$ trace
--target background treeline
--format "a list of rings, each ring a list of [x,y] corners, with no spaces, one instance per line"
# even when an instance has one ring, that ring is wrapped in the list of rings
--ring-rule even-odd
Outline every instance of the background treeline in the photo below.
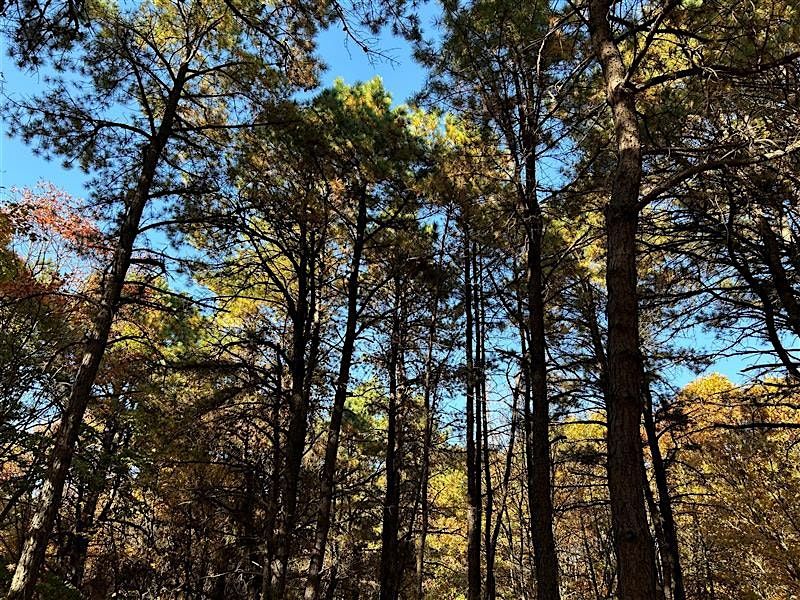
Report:
[[[436,32],[421,27],[413,3],[217,0],[98,1],[10,0],[2,4],[4,36],[18,67],[39,77],[36,95],[6,94],[3,112],[9,130],[43,154],[86,172],[87,198],[75,200],[53,184],[6,193],[0,220],[0,586],[8,600],[91,598],[210,599],[458,599],[783,600],[800,595],[800,214],[800,12],[792,0],[442,1]],[[388,26],[411,43],[429,82],[412,105],[398,106],[379,80],[319,90],[315,35],[329,26],[341,27],[366,52],[373,34]],[[716,374],[686,381],[725,358],[746,375],[735,384]]]

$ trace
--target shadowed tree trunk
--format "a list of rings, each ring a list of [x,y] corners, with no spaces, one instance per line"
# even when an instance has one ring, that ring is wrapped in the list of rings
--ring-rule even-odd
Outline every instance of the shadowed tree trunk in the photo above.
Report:
[[[643,488],[647,507],[653,527],[653,532],[658,552],[657,575],[657,596],[656,600],[666,600],[666,594],[665,590],[669,585],[671,578],[670,564],[661,517],[658,506],[651,488],[646,468],[643,462],[642,476]]]
[[[299,321],[306,318],[306,309],[299,307],[294,329],[293,355],[290,359],[290,369],[292,380],[289,405],[291,416],[288,432],[286,438],[286,450],[284,468],[279,470],[282,474],[282,481],[280,497],[281,505],[277,520],[277,530],[275,536],[275,552],[271,576],[264,579],[262,597],[266,600],[275,600],[285,597],[286,581],[293,534],[295,528],[297,499],[300,472],[305,443],[308,414],[308,403],[304,393],[304,379],[306,375],[305,346],[303,327],[299,325]]]
[[[476,383],[477,417],[480,421],[482,432],[481,441],[482,445],[483,477],[485,484],[485,499],[484,518],[485,584],[484,597],[488,600],[493,600],[496,596],[495,553],[493,538],[494,490],[491,473],[489,437],[488,401],[486,379],[486,304],[484,289],[484,271],[483,262],[476,251],[473,256],[473,265],[476,283],[474,293],[475,298],[476,316],[475,320],[476,362],[477,379]]]
[[[547,390],[546,339],[544,313],[545,309],[542,264],[543,217],[537,194],[537,146],[535,132],[537,128],[537,111],[523,111],[521,122],[521,142],[525,150],[523,181],[519,199],[525,234],[525,295],[527,303],[527,312],[524,317],[528,336],[527,352],[524,353],[529,393],[524,404],[528,506],[531,517],[531,540],[533,544],[538,600],[560,600],[558,562],[553,531],[553,514],[551,472],[549,399]],[[528,89],[528,94],[538,100],[539,95]]]
[[[358,304],[360,271],[367,224],[367,191],[362,189],[359,194],[354,243],[347,288],[347,313],[345,331],[333,405],[331,411],[321,482],[321,497],[318,511],[314,543],[307,574],[307,580],[304,596],[306,600],[318,600],[320,591],[321,575],[331,518],[335,478],[340,435],[356,339],[359,313]]]
[[[483,259],[479,256],[476,248],[472,258],[475,283],[473,292],[475,312],[475,373],[476,417],[480,426],[480,442],[482,446],[482,475],[485,489],[483,539],[485,559],[484,596],[487,600],[495,600],[497,591],[495,570],[496,556],[496,538],[493,518],[495,511],[495,491],[492,480],[487,385],[487,366],[486,351],[487,329],[484,269]]]
[[[389,357],[387,368],[389,379],[389,388],[387,420],[386,473],[386,487],[383,505],[383,515],[381,535],[380,580],[380,592],[379,596],[381,600],[397,600],[399,591],[399,582],[402,575],[397,555],[399,527],[400,489],[400,473],[398,439],[398,417],[404,385],[403,361],[404,327],[404,317],[402,282],[397,276],[394,283],[395,291]]]
[[[619,576],[619,595],[621,600],[651,600],[656,597],[656,576],[654,547],[647,520],[642,480],[641,428],[643,367],[640,349],[638,312],[636,239],[639,214],[639,195],[642,175],[641,148],[633,87],[627,83],[627,72],[609,24],[610,0],[589,0],[589,27],[594,52],[601,65],[606,87],[606,98],[612,110],[616,141],[617,165],[613,175],[611,195],[606,211],[607,262],[606,281],[608,293],[607,317],[608,323],[607,378],[608,392],[607,469],[612,521]]]
[[[425,558],[429,521],[430,504],[428,495],[430,475],[430,458],[436,414],[435,399],[435,392],[440,380],[442,365],[437,365],[434,371],[433,352],[437,335],[440,297],[441,289],[439,278],[435,286],[427,340],[424,374],[423,406],[424,430],[419,491],[420,507],[420,529],[416,547],[415,598],[421,600],[424,596]],[[448,210],[442,234],[437,265],[440,271],[443,265],[450,222],[450,211]]]
[[[269,561],[272,573],[262,580],[262,599],[267,600],[277,600],[285,597],[287,576],[297,518],[296,514],[299,482],[308,426],[308,415],[310,400],[310,388],[308,380],[313,370],[317,342],[315,340],[316,298],[315,275],[317,260],[313,233],[309,231],[309,223],[301,220],[299,228],[301,244],[297,270],[297,293],[295,302],[287,298],[292,328],[291,352],[288,358],[288,367],[291,383],[289,400],[290,418],[285,444],[284,467],[278,470],[281,476],[279,491],[280,510],[276,517],[277,529],[274,535],[274,557]]]
[[[463,248],[464,258],[465,347],[466,367],[466,460],[468,483],[468,521],[467,526],[468,546],[467,550],[468,584],[467,600],[479,600],[481,596],[481,508],[482,501],[481,486],[480,419],[475,406],[475,387],[474,346],[473,334],[474,328],[474,310],[472,260],[472,246],[467,225],[464,232]]]
[[[534,558],[537,577],[537,600],[559,600],[558,562],[553,531],[553,515],[549,429],[550,421],[547,390],[546,347],[541,259],[541,248],[543,228],[541,210],[536,200],[529,199],[526,208],[526,271],[528,312],[526,316],[529,339],[526,358],[530,391],[525,407],[525,428],[528,487],[528,502],[531,519],[531,535],[534,548]],[[535,191],[535,182],[531,186]]]
[[[156,132],[144,148],[142,162],[135,187],[130,190],[126,199],[126,212],[120,228],[109,272],[102,280],[97,309],[86,332],[80,362],[71,386],[65,409],[55,432],[55,443],[50,455],[47,470],[39,494],[37,508],[32,518],[7,596],[7,600],[31,600],[37,580],[42,571],[45,553],[62,496],[65,482],[75,450],[75,446],[100,365],[107,346],[112,324],[118,307],[143,212],[149,198],[150,192],[162,154],[171,134],[187,75],[188,63],[183,63],[178,70],[167,100],[161,122]]]
[[[69,582],[77,589],[81,589],[90,542],[97,528],[96,523],[104,518],[110,500],[107,501],[107,505],[97,516],[97,511],[101,497],[107,489],[107,479],[120,444],[124,443],[127,436],[126,432],[121,431],[116,416],[114,409],[106,420],[101,441],[99,460],[91,474],[89,482],[85,487],[86,499],[79,499],[76,514],[76,520],[68,557]],[[119,476],[109,491],[112,499],[118,486]]]
[[[658,497],[658,513],[663,533],[664,552],[667,565],[663,567],[665,571],[665,588],[670,590],[670,596],[672,600],[685,600],[686,596],[678,542],[677,531],[667,477],[666,467],[658,441],[658,437],[653,414],[652,400],[649,385],[645,384],[644,391],[644,422]]]

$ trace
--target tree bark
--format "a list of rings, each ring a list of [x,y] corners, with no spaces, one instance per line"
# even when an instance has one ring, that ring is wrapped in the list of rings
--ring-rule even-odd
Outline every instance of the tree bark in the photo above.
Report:
[[[486,383],[486,309],[484,291],[483,264],[476,251],[473,256],[476,279],[475,293],[476,319],[476,343],[477,375],[476,396],[478,408],[478,413],[477,417],[480,421],[482,430],[482,445],[483,477],[485,485],[484,522],[485,570],[485,588],[484,597],[488,600],[496,599],[495,550],[493,534],[494,497],[495,497],[491,471],[489,438],[488,397]]]
[[[549,428],[550,422],[547,382],[544,286],[543,285],[542,256],[543,218],[536,191],[536,145],[533,133],[535,122],[527,123],[523,138],[527,153],[525,164],[525,182],[521,210],[524,218],[525,242],[525,267],[527,311],[526,324],[529,338],[525,358],[529,390],[524,407],[528,504],[531,520],[531,535],[534,553],[538,600],[560,600],[558,559],[553,531],[553,515]]]
[[[653,415],[652,400],[648,385],[644,390],[645,395],[644,412],[644,423],[658,495],[658,510],[661,521],[668,564],[669,579],[665,575],[665,587],[670,590],[670,597],[674,600],[686,600],[686,596],[678,542],[677,531],[667,477],[666,465],[658,441],[657,432]]]
[[[101,496],[106,489],[106,478],[111,468],[118,445],[118,424],[116,420],[116,414],[112,413],[106,421],[101,442],[101,451],[98,462],[86,487],[86,499],[76,507],[76,519],[68,561],[68,570],[70,582],[76,589],[80,589],[84,574],[90,541],[96,529],[96,513]]]
[[[642,477],[642,481],[646,504],[653,527],[654,538],[658,552],[657,556],[658,560],[656,565],[657,569],[657,595],[656,600],[667,600],[665,589],[670,585],[671,577],[670,562],[667,550],[667,545],[664,534],[660,512],[650,485],[647,471],[643,462]]]
[[[558,562],[553,531],[553,515],[549,427],[550,423],[546,376],[546,343],[544,325],[544,308],[541,263],[542,220],[538,204],[534,204],[529,210],[530,223],[527,238],[527,286],[529,343],[526,363],[529,370],[530,400],[525,407],[525,423],[528,484],[528,501],[531,518],[531,531],[537,580],[537,600],[559,600],[559,585]]]
[[[125,281],[140,223],[163,151],[171,135],[188,70],[188,64],[184,63],[179,68],[167,99],[159,128],[144,148],[142,164],[135,187],[129,191],[126,200],[127,210],[119,231],[118,238],[108,275],[103,278],[99,302],[97,310],[85,335],[84,347],[65,408],[55,432],[55,441],[38,501],[7,596],[7,600],[31,600],[38,578],[42,571],[48,541],[60,504],[67,474],[70,467],[83,418],[91,396],[93,386],[104,354]]]
[[[381,600],[396,600],[399,592],[398,583],[400,577],[397,551],[399,527],[400,487],[400,472],[398,460],[398,414],[403,383],[401,379],[403,377],[402,370],[403,318],[401,281],[396,277],[395,284],[395,294],[389,357],[387,367],[389,378],[389,391],[387,417],[386,475],[386,487],[383,505],[380,569],[380,589],[379,596]]]
[[[267,600],[278,600],[286,597],[286,583],[295,527],[297,518],[296,514],[300,475],[308,427],[309,389],[306,381],[309,373],[308,356],[310,325],[315,309],[309,298],[313,276],[313,250],[309,249],[307,225],[302,222],[301,227],[302,243],[297,272],[297,299],[290,313],[292,324],[292,348],[288,363],[291,379],[290,402],[290,418],[286,441],[286,452],[284,468],[279,470],[282,474],[282,484],[280,488],[281,509],[277,517],[277,530],[274,541],[275,557],[271,564],[272,570],[271,576],[262,581],[262,599]]]
[[[619,600],[651,600],[656,597],[656,576],[654,548],[647,521],[641,475],[642,469],[641,434],[643,365],[640,349],[638,314],[636,241],[639,212],[639,197],[642,172],[641,147],[633,86],[628,85],[626,69],[608,21],[611,0],[589,0],[589,28],[594,51],[603,71],[607,100],[612,110],[616,141],[617,164],[612,183],[611,197],[606,210],[607,264],[606,282],[608,293],[607,317],[608,323],[608,391],[607,468],[612,521],[619,578]]]
[[[781,258],[781,248],[772,227],[765,216],[761,215],[759,219],[759,232],[764,244],[764,257],[778,298],[783,306],[786,316],[786,320],[795,335],[800,335],[800,304],[795,296],[795,292],[790,283]]]
[[[283,450],[281,442],[282,433],[281,418],[282,400],[285,374],[283,361],[278,357],[277,375],[276,375],[277,387],[280,391],[273,400],[269,416],[271,423],[271,430],[273,445],[271,451],[271,467],[269,487],[265,510],[265,529],[267,536],[264,546],[264,559],[260,576],[254,578],[251,583],[252,599],[257,600],[266,595],[263,589],[271,585],[271,574],[276,553],[275,542],[275,537],[281,486],[281,470],[279,466],[283,461]]]
[[[441,280],[437,278],[437,282],[435,286],[428,331],[424,373],[423,405],[424,431],[422,450],[420,482],[419,488],[420,508],[420,529],[416,549],[415,596],[416,600],[422,600],[424,596],[425,558],[429,520],[429,501],[428,494],[430,475],[430,458],[436,414],[434,387],[438,386],[442,367],[438,364],[434,374],[433,361],[433,352],[438,330],[438,322],[441,287]],[[446,243],[450,221],[450,212],[448,209],[443,229],[437,265],[441,269],[446,251]]]
[[[310,559],[304,596],[306,600],[318,600],[320,591],[321,575],[331,518],[336,469],[342,420],[346,401],[351,368],[357,334],[359,311],[358,306],[361,262],[365,241],[367,218],[367,199],[366,190],[361,190],[359,194],[354,244],[348,281],[347,318],[333,405],[332,406],[321,481],[321,496],[317,519],[313,550]]]
[[[471,243],[467,225],[465,225],[464,240],[464,293],[465,315],[466,405],[466,463],[468,479],[468,514],[467,533],[468,537],[467,560],[468,589],[467,600],[479,600],[481,595],[481,470],[480,438],[479,415],[476,419],[475,400],[475,378],[473,353],[474,349],[473,332],[474,325],[473,286]]]

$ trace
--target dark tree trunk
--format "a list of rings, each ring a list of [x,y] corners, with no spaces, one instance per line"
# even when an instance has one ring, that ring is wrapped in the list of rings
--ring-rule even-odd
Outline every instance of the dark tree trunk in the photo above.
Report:
[[[361,261],[365,240],[367,221],[367,198],[365,189],[359,193],[354,245],[348,281],[347,313],[345,331],[333,405],[332,406],[321,481],[321,497],[318,511],[314,543],[307,574],[307,580],[304,596],[306,600],[315,600],[319,598],[322,569],[331,519],[336,469],[342,420],[346,401],[351,368],[358,328],[359,309],[358,308]]]
[[[517,433],[518,416],[518,400],[521,392],[520,387],[521,383],[519,376],[512,390],[511,422],[508,446],[506,452],[506,458],[502,482],[502,491],[503,495],[498,513],[498,517],[495,521],[488,545],[487,552],[491,551],[493,561],[496,554],[496,550],[500,532],[503,522],[502,516],[506,510],[514,456]],[[496,597],[496,589],[492,589],[492,598]]]
[[[476,397],[477,418],[481,426],[482,464],[482,474],[485,492],[483,538],[485,557],[485,584],[484,597],[488,600],[494,600],[496,595],[495,556],[493,541],[494,489],[491,475],[488,408],[486,381],[486,311],[484,291],[483,265],[476,249],[473,255],[473,268],[475,276],[474,303],[476,311],[475,322]]]
[[[285,597],[286,582],[293,535],[295,526],[298,489],[300,473],[307,429],[308,407],[302,392],[303,384],[302,380],[305,376],[305,360],[303,355],[293,360],[290,369],[292,376],[292,387],[289,405],[291,416],[286,442],[285,468],[280,470],[282,474],[282,483],[280,497],[280,510],[277,516],[277,529],[274,542],[275,554],[272,564],[271,578],[266,578],[263,583],[263,600],[277,600]]]
[[[270,596],[263,590],[271,584],[271,576],[276,553],[276,529],[281,486],[281,470],[280,466],[283,462],[283,457],[281,417],[284,386],[285,370],[283,362],[279,356],[276,372],[276,387],[279,391],[278,397],[273,398],[269,416],[271,425],[272,444],[271,453],[271,468],[269,486],[265,510],[265,530],[267,537],[265,544],[265,554],[260,577],[254,577],[251,586],[253,600]]]
[[[528,258],[528,301],[529,305],[528,326],[530,338],[528,348],[528,359],[530,390],[530,402],[526,409],[526,449],[528,480],[528,501],[531,518],[531,531],[537,580],[537,600],[556,600],[560,597],[558,582],[558,563],[553,532],[553,515],[549,429],[549,403],[547,394],[544,322],[544,309],[541,267],[541,215],[537,212],[535,219],[534,231],[529,242],[530,246]]]
[[[737,254],[737,238],[732,234],[735,226],[736,206],[731,198],[726,228],[723,234],[729,259],[734,267],[760,301],[767,336],[780,360],[793,378],[800,379],[800,370],[794,359],[785,348],[781,339],[776,319],[777,313],[768,286],[752,272],[745,256],[740,259]]]
[[[642,476],[643,486],[647,508],[650,515],[653,526],[653,532],[658,551],[658,557],[659,561],[656,566],[660,568],[660,572],[657,568],[657,596],[656,600],[666,600],[666,594],[665,590],[671,580],[670,563],[659,508],[656,502],[655,497],[651,489],[647,471],[643,462]]]
[[[638,314],[636,241],[639,212],[639,196],[642,172],[640,141],[633,88],[627,82],[626,69],[609,24],[610,0],[589,0],[589,22],[592,45],[605,79],[607,100],[612,109],[617,151],[617,166],[613,178],[611,196],[606,212],[607,265],[606,281],[608,294],[607,316],[608,324],[607,380],[608,390],[607,471],[613,530],[619,577],[619,600],[651,600],[656,597],[656,575],[654,547],[647,520],[641,474],[642,470],[641,434],[643,366],[640,350]]]
[[[525,358],[529,390],[525,404],[525,429],[528,506],[531,517],[531,532],[534,554],[538,600],[560,600],[558,562],[553,531],[553,516],[550,443],[549,434],[550,419],[547,386],[546,341],[544,314],[545,309],[542,264],[542,248],[543,224],[541,208],[537,200],[535,143],[532,135],[528,134],[529,157],[526,162],[526,190],[522,208],[523,212],[526,238],[526,296],[528,308],[526,323],[529,338]]]
[[[466,401],[466,462],[468,481],[468,521],[467,525],[468,545],[467,552],[468,574],[468,591],[467,600],[479,600],[481,596],[481,484],[480,421],[475,408],[475,374],[473,354],[474,350],[473,332],[474,328],[473,282],[471,242],[465,225],[464,244],[464,293],[465,315]]]
[[[764,244],[764,258],[768,268],[776,294],[784,310],[787,322],[795,335],[800,335],[800,304],[795,296],[795,291],[789,281],[782,259],[781,247],[771,225],[763,214],[759,219],[759,232]]]
[[[666,465],[663,458],[659,444],[653,413],[652,401],[649,386],[645,385],[644,422],[648,446],[650,450],[652,465],[658,496],[658,512],[661,522],[666,559],[665,572],[665,588],[670,590],[670,599],[675,600],[686,600],[686,596],[678,542],[677,531],[667,477]]]
[[[396,600],[399,592],[398,582],[401,576],[397,552],[399,531],[400,485],[400,477],[398,439],[398,413],[401,402],[402,377],[403,327],[402,321],[403,317],[401,280],[395,279],[395,304],[393,312],[389,357],[387,368],[389,379],[389,391],[387,413],[386,480],[386,487],[383,505],[380,570],[380,591],[379,596],[381,600]]]
[[[425,568],[425,558],[429,525],[429,516],[430,510],[428,494],[430,474],[430,446],[432,441],[433,415],[430,392],[426,389],[424,396],[425,410],[424,420],[425,424],[421,462],[420,487],[420,516],[419,535],[417,541],[415,561],[415,600],[422,600],[424,596]]]
[[[285,597],[288,569],[297,517],[296,513],[301,469],[308,427],[309,393],[307,382],[310,373],[308,359],[310,324],[316,309],[310,297],[311,288],[314,277],[314,253],[309,242],[309,233],[305,224],[301,224],[301,250],[297,271],[297,295],[290,311],[292,326],[292,342],[288,365],[291,382],[289,404],[290,416],[285,445],[285,459],[283,468],[278,470],[281,474],[280,497],[280,510],[277,516],[277,530],[274,536],[274,559],[271,563],[272,575],[262,581],[262,597],[266,600],[278,600]]]
[[[138,234],[140,222],[163,151],[171,135],[189,65],[183,64],[179,69],[166,103],[159,128],[144,148],[142,163],[136,185],[127,195],[125,216],[121,226],[109,272],[103,279],[97,310],[86,333],[82,354],[70,391],[66,406],[55,432],[55,441],[39,496],[37,508],[33,516],[7,596],[7,600],[30,600],[33,596],[37,580],[42,571],[48,541],[60,504],[67,474],[71,464],[83,419],[106,347],[130,263],[135,240]]]
[[[326,586],[325,600],[334,600],[337,588],[338,582],[338,574],[339,564],[337,561],[332,567],[327,587]]]
[[[422,600],[424,596],[425,558],[429,520],[429,500],[428,496],[430,473],[430,460],[436,414],[435,399],[435,389],[440,381],[441,365],[437,366],[434,372],[433,357],[434,345],[437,339],[440,293],[440,279],[437,279],[433,297],[427,341],[424,376],[423,405],[424,433],[423,437],[420,480],[419,488],[420,514],[420,527],[416,550],[415,589],[415,600]],[[439,253],[438,267],[442,266],[446,250],[446,243],[450,221],[450,213],[448,210],[443,229]]]

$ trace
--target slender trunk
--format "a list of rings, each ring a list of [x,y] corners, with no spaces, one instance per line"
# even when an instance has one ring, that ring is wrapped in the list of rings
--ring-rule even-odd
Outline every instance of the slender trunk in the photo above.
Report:
[[[296,517],[297,498],[300,472],[304,450],[307,425],[307,407],[302,394],[294,386],[295,377],[304,377],[304,366],[300,358],[292,368],[293,386],[290,401],[290,410],[292,415],[286,440],[286,454],[285,467],[282,471],[281,507],[277,519],[277,530],[275,538],[275,556],[272,565],[271,582],[264,581],[264,598],[271,600],[285,597],[285,589]]]
[[[380,575],[380,591],[379,596],[381,600],[396,600],[398,593],[399,569],[397,552],[399,524],[400,476],[398,460],[398,413],[402,383],[399,380],[401,373],[402,334],[401,281],[396,277],[395,284],[395,306],[393,311],[389,358],[387,369],[389,377],[389,391],[387,417],[386,478],[386,488],[384,497],[381,542]]]
[[[532,154],[526,167],[526,196],[523,207],[525,218],[526,248],[526,291],[528,310],[526,317],[529,341],[525,357],[530,391],[525,407],[525,425],[528,502],[531,519],[531,532],[534,554],[538,600],[556,600],[560,599],[558,562],[553,531],[553,517],[550,441],[549,436],[550,419],[547,386],[546,345],[544,314],[545,310],[542,265],[542,248],[543,226],[541,210],[536,195],[535,158]]]
[[[515,447],[518,418],[518,401],[520,394],[521,377],[518,376],[517,380],[512,389],[511,424],[510,429],[508,446],[506,450],[505,464],[502,481],[502,500],[490,539],[488,548],[490,548],[492,553],[492,561],[496,556],[496,552],[500,531],[503,524],[503,515],[506,514],[509,491],[509,486],[511,477]],[[496,596],[496,589],[492,589],[492,593]]]
[[[33,596],[37,580],[42,571],[48,541],[60,504],[67,474],[70,467],[83,418],[90,399],[92,390],[106,347],[132,256],[133,246],[139,230],[139,225],[163,151],[170,137],[187,74],[188,64],[184,63],[179,69],[166,103],[161,123],[157,131],[144,148],[142,163],[136,185],[128,194],[126,200],[127,210],[121,226],[109,273],[103,279],[97,310],[85,335],[84,347],[65,408],[56,430],[54,447],[51,452],[46,473],[39,494],[39,498],[7,596],[7,600],[29,600]]]
[[[327,588],[326,586],[325,600],[334,600],[338,582],[338,575],[339,563],[335,562],[332,567]]]
[[[656,566],[661,568],[657,570],[657,596],[656,600],[666,600],[666,594],[665,589],[668,587],[671,580],[670,561],[667,553],[667,545],[665,540],[661,517],[659,511],[654,495],[651,488],[646,468],[643,462],[642,467],[642,479],[647,509],[650,515],[653,526],[653,532],[658,552],[658,562]]]
[[[244,487],[241,502],[237,511],[240,515],[239,520],[239,535],[241,539],[241,544],[246,554],[250,565],[258,565],[260,556],[255,524],[256,489],[255,480],[255,469],[253,465],[247,465],[244,477]],[[263,569],[256,569],[252,576],[247,578],[247,599],[257,599],[263,587],[263,578],[264,572]],[[249,449],[246,441],[243,455],[246,456]]]
[[[531,422],[531,370],[529,366],[528,341],[529,334],[528,325],[522,294],[517,294],[517,325],[520,345],[521,367],[520,371],[522,399],[523,451],[526,467],[524,471],[526,496],[524,501],[528,509],[528,514],[531,515],[531,499],[528,488],[529,484],[528,475],[531,471],[529,440],[531,436],[530,426]],[[532,534],[530,525],[527,532],[524,527],[520,527],[520,551],[518,555],[519,567],[521,578],[525,572],[525,567],[523,561],[523,556],[528,557],[531,553],[526,551],[526,546],[531,543]],[[523,595],[526,599],[529,597],[528,586],[523,587]],[[523,511],[519,506],[520,515]],[[529,521],[533,518],[529,516]]]
[[[434,403],[435,399],[434,388],[438,385],[441,366],[437,367],[435,378],[433,371],[433,350],[437,335],[440,291],[440,279],[437,278],[434,293],[433,304],[430,317],[425,361],[423,403],[424,433],[423,437],[419,493],[420,501],[420,528],[416,551],[415,596],[416,600],[422,600],[424,595],[425,559],[427,536],[429,525],[429,502],[428,493],[430,474],[430,459],[435,417],[436,412]],[[445,245],[450,221],[450,214],[448,210],[442,234],[438,264],[441,269],[446,249]]]
[[[606,407],[610,404],[610,397],[607,374],[608,367],[604,343],[598,320],[598,309],[591,282],[582,281],[586,300],[586,304],[582,305],[583,315],[589,330],[590,338],[598,374],[599,386]],[[591,575],[597,599],[601,597],[596,573],[592,561],[590,560]],[[600,528],[595,514],[594,526],[595,530],[595,538],[600,538]],[[603,575],[604,588],[611,590],[611,583],[607,580],[605,568]],[[583,527],[586,528],[582,517],[581,522]],[[611,560],[605,561],[605,565],[609,564]],[[588,542],[586,545],[588,557]]]
[[[286,584],[295,526],[299,483],[308,425],[309,389],[305,383],[308,375],[307,354],[309,323],[312,308],[309,301],[310,268],[311,264],[307,246],[304,242],[297,271],[297,299],[291,315],[292,325],[292,348],[288,363],[291,378],[289,427],[286,437],[286,453],[280,489],[280,511],[277,517],[277,531],[275,535],[275,555],[273,560],[271,577],[265,578],[262,583],[262,600],[278,600],[286,597]],[[302,241],[307,241],[307,229],[301,228]]]
[[[468,481],[468,522],[467,526],[468,544],[467,552],[468,572],[468,591],[467,600],[479,600],[481,595],[481,500],[480,445],[477,441],[480,435],[475,408],[475,379],[473,355],[473,292],[471,246],[468,231],[465,231],[464,242],[464,297],[466,322],[465,327],[465,350],[467,379],[466,386],[466,462]]]
[[[432,438],[432,411],[430,407],[430,395],[426,389],[425,398],[425,429],[422,452],[421,464],[420,501],[420,525],[419,536],[417,540],[415,562],[415,600],[422,600],[424,596],[425,566],[425,557],[429,524],[429,501],[428,496],[430,465],[430,446]]]
[[[656,597],[656,576],[654,547],[647,521],[641,474],[642,467],[641,434],[643,365],[640,350],[638,314],[636,241],[639,212],[639,195],[642,175],[641,148],[635,104],[635,90],[626,82],[626,69],[608,21],[611,0],[589,0],[589,28],[594,51],[601,65],[606,85],[607,100],[612,109],[617,149],[617,166],[614,174],[610,201],[606,211],[607,254],[608,386],[607,471],[612,520],[619,579],[619,600],[651,600]]]
[[[582,538],[585,559],[589,573],[595,600],[601,600],[603,597],[600,592],[598,584],[596,572],[592,558],[592,553],[589,544],[589,537],[586,530],[587,528],[583,515],[581,513],[580,519]]]
[[[347,317],[341,357],[330,421],[321,481],[321,496],[317,519],[314,543],[308,569],[306,586],[304,596],[306,600],[317,600],[319,596],[322,570],[331,518],[335,477],[342,420],[344,411],[357,332],[358,317],[359,279],[367,222],[367,201],[366,190],[361,190],[358,199],[358,210],[355,237],[348,281]]]
[[[279,357],[276,372],[276,388],[279,392],[273,400],[270,415],[272,441],[270,482],[265,510],[265,529],[267,536],[264,549],[265,554],[260,577],[254,578],[251,597],[256,600],[264,596],[264,586],[271,585],[271,575],[276,552],[276,528],[281,486],[281,470],[280,465],[284,462],[283,457],[281,417],[284,389],[285,371],[283,362]]]
[[[476,361],[477,380],[476,385],[477,417],[480,421],[482,432],[481,442],[482,446],[483,477],[485,485],[484,523],[485,571],[485,588],[484,597],[488,600],[493,600],[496,596],[495,555],[493,540],[494,491],[491,474],[486,377],[486,312],[484,291],[483,268],[482,261],[475,252],[473,256],[475,274],[476,278],[475,297],[476,317],[475,321]]]
[[[5,518],[13,509],[25,494],[31,491],[31,485],[29,482],[30,475],[25,479],[23,480],[7,501],[0,513],[0,525],[4,524]]]
[[[658,506],[663,532],[665,549],[668,561],[669,580],[665,579],[665,587],[670,590],[670,596],[672,600],[686,600],[686,595],[678,543],[677,530],[667,478],[666,466],[658,442],[658,438],[653,415],[652,400],[648,386],[645,386],[644,424],[651,456],[652,464],[658,495]]]
[[[472,305],[472,321],[474,326],[472,352],[472,373],[474,406],[473,410],[474,426],[474,479],[476,483],[479,512],[477,517],[479,526],[478,539],[479,557],[484,556],[481,551],[482,537],[482,518],[485,512],[483,503],[485,486],[483,476],[483,436],[484,430],[482,416],[482,388],[484,384],[481,366],[481,350],[480,346],[482,337],[480,307],[480,289],[478,263],[478,244],[473,242],[472,251],[472,258],[473,262],[472,277],[473,300]],[[482,575],[485,571],[481,569],[480,557],[477,564]]]

